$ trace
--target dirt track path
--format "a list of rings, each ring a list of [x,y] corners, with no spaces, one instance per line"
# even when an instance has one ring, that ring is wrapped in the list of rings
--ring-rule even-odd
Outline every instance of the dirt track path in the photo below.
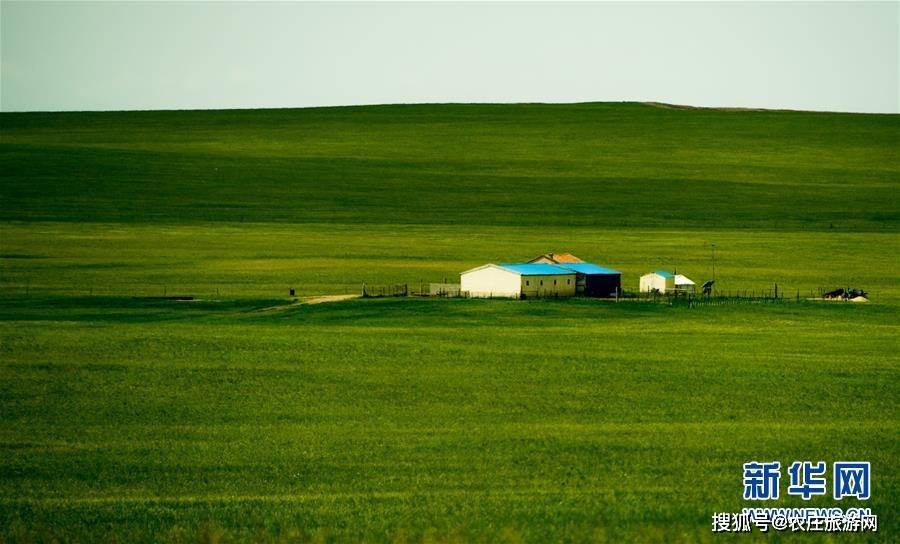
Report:
[[[251,311],[251,313],[271,313],[284,311],[299,306],[313,304],[342,301],[361,297],[357,294],[345,294],[343,295],[323,295],[308,297],[303,297],[294,302],[256,309]]]
[[[347,300],[361,297],[357,294],[345,294],[343,295],[330,295],[316,296],[301,300],[299,304],[315,304],[340,301]]]

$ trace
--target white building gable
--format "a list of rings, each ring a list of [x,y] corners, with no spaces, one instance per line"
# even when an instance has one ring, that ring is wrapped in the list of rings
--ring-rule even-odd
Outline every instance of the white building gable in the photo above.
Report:
[[[487,264],[461,273],[460,290],[467,293],[471,297],[481,298],[492,297],[501,297],[518,298],[521,291],[521,276],[514,272],[493,264]]]

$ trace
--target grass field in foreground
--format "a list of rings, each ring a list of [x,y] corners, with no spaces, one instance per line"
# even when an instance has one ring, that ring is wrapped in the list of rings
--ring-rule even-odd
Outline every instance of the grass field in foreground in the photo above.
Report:
[[[881,539],[896,539],[898,513],[900,292],[895,264],[900,260],[900,116],[696,110],[634,104],[436,105],[262,111],[0,114],[0,541],[240,541],[244,540],[483,541],[712,541],[710,514],[741,508],[741,463],[756,460],[869,460],[873,465],[872,509],[881,517]],[[452,281],[461,270],[491,261],[522,260],[547,251],[568,251],[622,271],[625,289],[635,289],[640,273],[672,267],[700,282],[711,277],[711,244],[717,244],[717,285],[724,290],[769,290],[775,282],[789,298],[822,288],[861,287],[871,291],[871,305],[799,302],[700,308],[588,301],[362,300],[312,306],[285,306],[288,287],[303,295],[357,292],[362,284]],[[133,300],[132,295],[191,294],[204,300],[188,303]],[[809,504],[829,507],[836,502],[820,497]]]
[[[120,541],[192,540],[210,530],[234,538],[419,539],[432,536],[439,540],[704,540],[712,512],[741,508],[741,462],[751,459],[866,459],[872,461],[876,487],[869,505],[882,517],[882,534],[896,532],[900,485],[895,469],[898,441],[895,312],[883,306],[795,303],[692,309],[647,304],[572,301],[362,300],[254,313],[271,301],[185,304],[87,296],[61,304],[57,299],[5,300],[0,305],[2,329],[3,480],[0,521],[7,532],[92,540],[109,535]],[[809,505],[831,505],[831,498],[817,498]]]

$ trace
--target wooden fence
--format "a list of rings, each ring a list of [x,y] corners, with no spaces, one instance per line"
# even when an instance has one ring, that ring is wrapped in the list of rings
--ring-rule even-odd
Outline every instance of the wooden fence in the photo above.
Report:
[[[363,284],[362,289],[362,297],[367,298],[392,297],[405,297],[410,295],[408,284],[371,285]]]

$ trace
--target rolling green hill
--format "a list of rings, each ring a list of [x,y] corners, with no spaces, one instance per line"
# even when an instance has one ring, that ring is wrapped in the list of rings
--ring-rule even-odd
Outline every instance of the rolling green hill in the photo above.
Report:
[[[421,105],[282,110],[25,114],[3,114],[0,165],[4,220],[70,221],[367,223],[468,225],[717,228],[898,230],[897,187],[900,170],[900,122],[897,115],[701,110],[634,104],[580,104],[576,105]]]
[[[709,516],[750,506],[741,496],[741,464],[750,460],[871,461],[872,500],[842,500],[838,507],[869,506],[880,518],[879,532],[859,540],[890,539],[899,530],[900,326],[900,116],[698,109],[627,103],[560,105],[416,105],[286,110],[0,114],[0,542],[549,542],[714,542]],[[625,301],[397,299],[295,305],[286,295],[357,293],[362,284],[454,281],[461,270],[488,262],[524,260],[548,251],[567,251],[622,271],[624,288],[635,291],[640,273],[672,267],[700,282],[712,276],[712,243],[716,248],[717,287],[723,291],[769,291],[777,283],[789,301],[694,307]],[[867,288],[871,305],[805,301],[820,288]],[[765,506],[836,506],[830,496],[804,501],[785,495],[786,471],[780,500]],[[183,303],[131,297],[187,293],[201,300]]]

